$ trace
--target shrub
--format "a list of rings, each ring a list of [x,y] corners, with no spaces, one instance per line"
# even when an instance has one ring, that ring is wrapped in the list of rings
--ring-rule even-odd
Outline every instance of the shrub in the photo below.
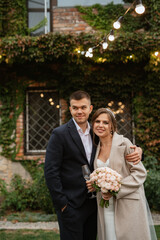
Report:
[[[145,159],[144,164],[147,170],[148,174],[147,173],[147,178],[144,184],[146,197],[148,201],[149,205],[152,210],[155,210],[160,211],[160,176],[159,172],[160,168],[160,165],[155,157],[151,156],[147,156],[149,157],[145,157]]]
[[[5,181],[1,180],[0,181],[0,191],[3,201],[2,199],[1,209],[4,210],[9,209],[19,211],[23,211],[27,209],[34,210],[42,210],[48,213],[54,213],[54,211],[50,195],[46,185],[45,182],[43,170],[43,166],[39,167],[38,166],[38,170],[34,175],[33,182],[27,182],[20,177],[19,175],[15,175],[12,180],[8,190]]]

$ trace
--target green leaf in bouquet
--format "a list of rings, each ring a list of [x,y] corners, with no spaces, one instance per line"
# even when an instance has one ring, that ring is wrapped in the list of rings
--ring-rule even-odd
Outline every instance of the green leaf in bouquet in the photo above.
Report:
[[[109,200],[104,200],[102,197],[100,201],[100,205],[102,208],[106,207],[104,208],[108,208],[109,204]]]
[[[96,190],[96,192],[99,192],[100,191],[100,187],[97,186],[96,183],[93,183],[92,185]]]

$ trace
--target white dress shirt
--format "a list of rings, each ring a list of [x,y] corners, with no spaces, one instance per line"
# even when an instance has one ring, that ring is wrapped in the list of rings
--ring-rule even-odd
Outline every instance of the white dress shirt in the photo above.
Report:
[[[81,138],[85,151],[88,161],[90,164],[90,160],[92,151],[92,141],[90,133],[90,126],[88,122],[87,123],[87,127],[85,131],[86,132],[83,132],[79,125],[78,125],[74,119],[73,117],[73,120],[77,129],[78,132]]]

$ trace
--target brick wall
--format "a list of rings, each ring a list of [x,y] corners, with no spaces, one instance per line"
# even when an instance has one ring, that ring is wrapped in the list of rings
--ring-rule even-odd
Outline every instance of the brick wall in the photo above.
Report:
[[[81,32],[88,33],[93,33],[94,31],[91,26],[88,25],[82,18],[82,14],[75,8],[62,8],[54,7],[53,10],[53,32],[58,32],[64,34],[80,34]]]

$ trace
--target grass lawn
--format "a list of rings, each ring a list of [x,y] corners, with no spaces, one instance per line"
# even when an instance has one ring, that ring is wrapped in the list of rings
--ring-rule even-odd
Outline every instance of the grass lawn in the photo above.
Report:
[[[59,234],[58,234],[53,231],[35,230],[0,230],[0,240],[60,240]],[[160,224],[159,226],[155,226],[156,231],[158,240],[160,240]]]
[[[160,225],[156,225],[158,226],[155,226],[155,228],[158,240],[160,240]]]
[[[0,230],[0,240],[60,240],[59,234],[58,234],[53,231],[35,230]]]

